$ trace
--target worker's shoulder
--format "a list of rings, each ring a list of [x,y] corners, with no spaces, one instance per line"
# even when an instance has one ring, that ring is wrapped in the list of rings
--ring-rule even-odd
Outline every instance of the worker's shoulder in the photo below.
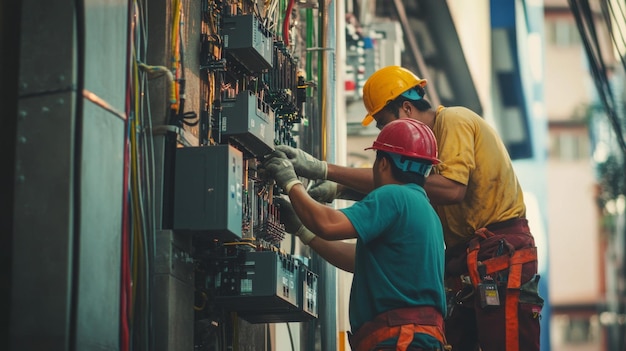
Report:
[[[420,193],[424,196],[426,194],[424,188],[414,183],[405,183],[401,184],[393,183],[389,183],[383,185],[376,189],[382,197],[395,197],[400,196],[404,197],[408,196],[411,197],[415,195],[415,193]]]
[[[481,129],[485,121],[482,117],[473,111],[468,108],[461,106],[453,106],[442,109],[437,118],[440,119],[440,123],[448,128],[457,126],[458,127],[465,125],[466,126],[470,126],[470,129],[474,130]]]
[[[465,119],[473,120],[476,119],[482,119],[482,117],[472,110],[466,107],[462,106],[452,106],[443,108],[442,113],[446,118]]]

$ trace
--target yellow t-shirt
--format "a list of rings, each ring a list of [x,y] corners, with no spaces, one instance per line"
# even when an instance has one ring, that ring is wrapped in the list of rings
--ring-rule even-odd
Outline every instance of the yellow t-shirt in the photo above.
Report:
[[[510,157],[502,141],[495,130],[481,117],[469,109],[462,107],[445,107],[439,106],[433,129],[438,144],[439,158],[442,162],[434,167],[434,172],[467,186],[464,200],[460,204],[435,206],[443,225],[445,242],[448,247],[467,242],[476,230],[487,225],[515,218],[524,218],[526,211],[521,187],[512,167]]]

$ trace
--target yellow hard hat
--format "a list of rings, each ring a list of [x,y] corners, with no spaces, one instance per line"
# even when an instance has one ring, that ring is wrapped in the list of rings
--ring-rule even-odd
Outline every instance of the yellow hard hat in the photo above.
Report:
[[[428,83],[425,79],[421,79],[405,68],[398,66],[388,66],[380,69],[371,75],[366,82],[363,89],[363,99],[367,114],[362,122],[362,126],[367,126],[374,120],[373,115],[377,113],[381,110],[390,102],[409,90],[418,86],[423,87]]]

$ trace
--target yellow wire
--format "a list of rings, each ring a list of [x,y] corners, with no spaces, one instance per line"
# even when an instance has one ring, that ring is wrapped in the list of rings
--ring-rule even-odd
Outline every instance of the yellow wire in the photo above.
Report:
[[[139,85],[139,66],[136,59],[136,53],[133,47],[133,62],[132,71],[133,77],[132,81],[133,87],[133,114],[130,125],[130,135],[131,175],[131,186],[132,202],[131,206],[132,214],[131,218],[132,222],[132,241],[133,245],[132,262],[132,283],[131,310],[130,317],[132,322],[137,305],[136,302],[139,299],[138,292],[144,289],[143,281],[144,253],[143,232],[140,209],[139,186],[139,157],[137,137],[137,133],[139,129],[140,96]]]
[[[209,109],[213,105],[215,97],[215,91],[217,88],[215,85],[215,73],[209,73],[208,75],[208,79],[207,86],[208,84],[209,94],[208,99]],[[209,145],[215,145],[215,141],[213,139],[212,132],[213,128],[211,127],[212,128],[208,128],[208,135]],[[208,111],[210,116],[213,114],[212,111]]]
[[[138,249],[138,244],[136,241],[136,218],[135,214],[136,206],[135,181],[136,163],[136,137],[135,133],[136,125],[136,103],[138,87],[137,86],[138,81],[137,77],[136,68],[137,66],[135,58],[136,56],[133,47],[133,77],[132,81],[134,94],[133,97],[133,115],[130,121],[130,128],[129,132],[130,136],[131,175],[131,197],[132,201],[131,206],[132,215],[131,218],[132,228],[131,237],[133,247],[132,258],[132,269],[131,282],[132,286],[131,311],[131,321],[134,320],[135,303],[137,298],[137,284],[139,260],[137,251]]]
[[[197,306],[194,304],[193,308],[195,311],[199,311],[203,310],[206,306],[208,300],[208,296],[207,295],[205,292],[201,292],[202,298],[202,304],[201,306]]]
[[[175,75],[175,80],[178,76],[178,72],[180,61],[179,40],[181,40],[179,35],[180,23],[180,18],[182,9],[180,0],[174,0],[172,5],[173,13],[171,38],[172,52],[172,70]],[[178,112],[179,105],[178,103],[179,93],[178,84],[173,84],[172,87],[171,96],[173,101],[171,108]]]

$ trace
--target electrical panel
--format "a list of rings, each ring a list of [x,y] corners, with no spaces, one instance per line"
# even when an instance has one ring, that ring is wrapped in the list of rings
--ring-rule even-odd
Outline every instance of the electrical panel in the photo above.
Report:
[[[242,227],[243,189],[241,181],[243,177],[243,159],[242,152],[229,145],[219,145],[215,146],[178,148],[176,152],[174,226],[174,230],[198,233],[211,234],[215,237],[227,240],[236,240],[242,238]]]
[[[237,62],[251,72],[259,72],[272,67],[273,61],[273,39],[271,34],[262,24],[254,14],[249,14],[245,15],[228,17],[224,19],[222,31],[224,47],[226,53],[233,57]]]
[[[300,20],[300,12],[296,7],[304,3],[207,1],[200,4],[201,18],[199,29],[198,63],[199,101],[185,101],[183,53],[189,55],[184,49],[184,40],[173,41],[173,61],[179,70],[175,72],[171,100],[177,102],[172,109],[174,122],[197,137],[197,145],[175,143],[171,162],[174,182],[171,220],[174,233],[191,237],[194,268],[194,347],[195,351],[214,350],[217,343],[224,350],[235,347],[234,335],[239,325],[233,321],[233,315],[251,324],[314,321],[318,316],[318,274],[295,255],[295,237],[290,237],[291,253],[287,253],[281,246],[286,236],[285,227],[280,218],[280,209],[273,199],[281,193],[274,181],[265,177],[258,169],[265,156],[274,151],[276,145],[289,145],[294,147],[309,142],[307,114],[319,111],[311,84],[306,80],[315,76],[316,44],[299,34],[311,21]],[[307,5],[306,10],[312,19],[317,9]],[[310,26],[308,37],[314,38],[315,26]],[[199,107],[197,112],[186,111],[185,107]],[[179,26],[185,23],[181,14]],[[180,34],[173,30],[174,38]]]
[[[299,294],[298,305],[306,315],[307,314],[312,318],[318,318],[318,275],[311,270],[305,265],[300,265],[300,272],[299,283],[301,286],[301,293]]]
[[[254,251],[246,252],[240,255],[216,261],[216,265],[219,271],[215,279],[216,301],[226,309],[238,312],[239,316],[251,323],[274,322],[291,322],[308,320],[317,317],[317,275],[292,256],[272,250],[266,251]]]
[[[261,156],[273,151],[275,139],[275,120],[274,111],[268,104],[264,102],[251,91],[243,91],[237,95],[236,100],[227,100],[222,103],[221,132],[223,136],[230,138],[230,140],[236,142],[256,156]]]

